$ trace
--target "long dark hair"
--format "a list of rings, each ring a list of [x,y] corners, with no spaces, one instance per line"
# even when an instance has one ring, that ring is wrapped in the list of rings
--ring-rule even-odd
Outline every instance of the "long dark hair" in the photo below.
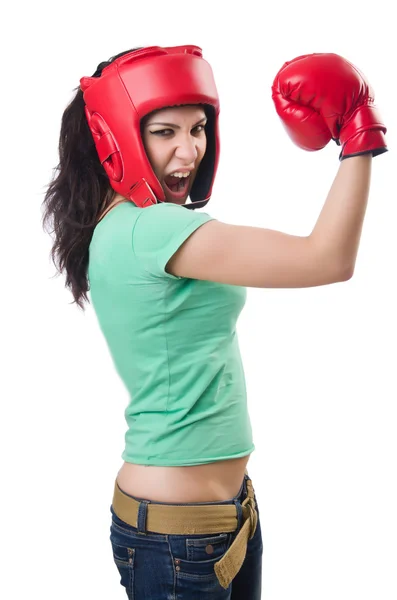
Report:
[[[89,284],[87,277],[88,257],[88,250],[96,223],[102,209],[109,204],[115,193],[111,186],[107,175],[99,160],[92,135],[85,116],[83,94],[79,86],[73,90],[77,92],[63,113],[59,141],[59,161],[52,180],[49,184],[43,201],[44,209],[42,219],[43,229],[51,221],[53,229],[47,232],[56,235],[51,251],[51,258],[60,275],[65,269],[66,273],[65,287],[70,288],[76,304],[84,311],[84,301],[89,302],[87,295]],[[124,54],[141,49],[137,47],[120,53],[99,64],[92,77],[99,77],[106,66]]]

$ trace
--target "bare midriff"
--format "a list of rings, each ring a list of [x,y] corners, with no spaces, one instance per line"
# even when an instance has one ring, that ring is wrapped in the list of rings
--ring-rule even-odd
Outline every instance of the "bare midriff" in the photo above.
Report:
[[[243,457],[194,466],[150,466],[124,462],[117,476],[117,482],[120,488],[128,494],[142,499],[146,499],[158,502],[183,503],[206,502],[229,500],[237,495],[241,486],[250,455]]]

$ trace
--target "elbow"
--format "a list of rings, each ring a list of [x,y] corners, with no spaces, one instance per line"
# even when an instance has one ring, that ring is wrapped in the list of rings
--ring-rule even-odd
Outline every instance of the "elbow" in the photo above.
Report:
[[[344,266],[339,272],[339,280],[340,282],[344,282],[349,280],[353,277],[354,273],[354,266],[350,265],[348,267]]]

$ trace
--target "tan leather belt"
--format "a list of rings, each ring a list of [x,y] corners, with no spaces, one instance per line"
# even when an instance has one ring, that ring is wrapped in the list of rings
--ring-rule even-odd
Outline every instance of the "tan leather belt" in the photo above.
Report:
[[[238,524],[236,506],[231,504],[227,505],[196,505],[192,504],[179,506],[148,503],[147,508],[146,530],[156,533],[181,535],[223,533],[236,531]],[[242,503],[242,527],[233,542],[224,555],[214,566],[216,575],[221,586],[226,589],[239,571],[245,559],[248,541],[253,537],[257,524],[257,515],[252,482],[248,477],[246,482],[247,488],[247,496]],[[119,487],[116,479],[112,505],[114,511],[119,518],[137,529],[137,519],[140,502],[123,492]]]

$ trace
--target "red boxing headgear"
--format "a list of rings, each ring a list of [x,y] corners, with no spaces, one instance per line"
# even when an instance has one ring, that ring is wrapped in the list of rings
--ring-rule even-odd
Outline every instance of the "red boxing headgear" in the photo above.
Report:
[[[100,77],[84,77],[79,80],[85,103],[85,112],[100,160],[109,178],[112,188],[141,208],[165,201],[164,191],[151,166],[143,144],[140,125],[142,118],[157,109],[190,104],[203,104],[208,121],[206,126],[207,146],[190,193],[192,203],[181,205],[192,209],[204,207],[210,199],[218,164],[220,147],[218,118],[220,109],[217,91],[211,67],[202,57],[202,50],[197,46],[188,46],[165,47],[153,46],[130,52],[120,57],[104,68]]]

